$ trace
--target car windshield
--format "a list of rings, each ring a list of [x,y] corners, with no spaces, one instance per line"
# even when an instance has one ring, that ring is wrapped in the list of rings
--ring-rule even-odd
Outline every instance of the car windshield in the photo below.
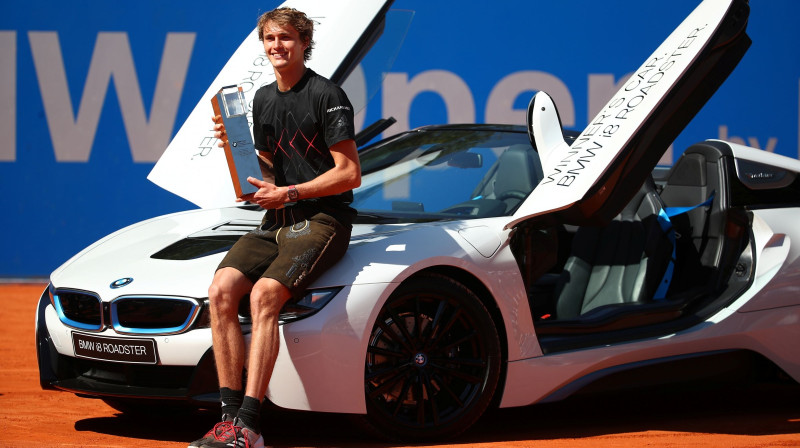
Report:
[[[362,221],[372,219],[411,222],[452,219],[480,218],[510,215],[538,183],[542,175],[538,155],[531,147],[526,133],[515,128],[502,129],[496,127],[484,129],[436,128],[415,130],[378,143],[361,151],[362,185],[354,193],[354,207],[358,210]]]

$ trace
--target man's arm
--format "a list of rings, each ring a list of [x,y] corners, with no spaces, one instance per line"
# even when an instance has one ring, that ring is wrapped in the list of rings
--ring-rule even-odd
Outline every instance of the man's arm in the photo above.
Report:
[[[300,199],[305,199],[336,195],[357,188],[361,183],[361,169],[356,145],[353,139],[342,141],[331,147],[330,151],[334,161],[334,167],[312,180],[295,186],[299,194]],[[282,207],[288,200],[288,187],[277,187],[273,184],[250,177],[248,181],[260,189],[255,193],[242,198],[255,203],[266,209]]]

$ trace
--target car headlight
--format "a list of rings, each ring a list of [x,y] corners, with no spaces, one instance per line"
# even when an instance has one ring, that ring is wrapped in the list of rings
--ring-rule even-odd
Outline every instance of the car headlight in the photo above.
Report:
[[[285,305],[281,311],[279,318],[279,323],[287,323],[308,317],[316,313],[331,301],[343,288],[341,287],[336,287],[332,288],[327,288],[311,290],[307,291],[305,296],[297,302],[290,302]]]
[[[279,323],[283,324],[308,317],[316,313],[331,301],[344,287],[334,287],[310,290],[298,301],[286,303],[283,308],[279,316]],[[251,321],[249,301],[249,296],[245,296],[242,300],[239,307],[239,321],[242,326],[245,333],[249,333]],[[210,321],[209,302],[207,298],[203,304],[202,310],[195,323],[194,328],[210,328]]]
[[[211,328],[210,302],[208,298],[207,298],[202,301],[202,306],[197,318],[192,327],[194,329],[202,329]],[[249,296],[245,296],[240,304],[238,319],[244,333],[246,334],[250,332],[251,328],[251,321],[249,309]]]

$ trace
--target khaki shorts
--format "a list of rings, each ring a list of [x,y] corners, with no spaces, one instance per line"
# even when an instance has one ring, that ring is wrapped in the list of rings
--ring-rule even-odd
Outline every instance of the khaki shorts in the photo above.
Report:
[[[328,214],[317,212],[313,214],[282,209],[267,214],[259,227],[240,238],[229,251],[217,268],[230,267],[237,269],[254,283],[260,278],[270,278],[276,280],[288,288],[295,300],[300,299],[308,285],[343,256],[349,246],[351,226],[342,224]]]

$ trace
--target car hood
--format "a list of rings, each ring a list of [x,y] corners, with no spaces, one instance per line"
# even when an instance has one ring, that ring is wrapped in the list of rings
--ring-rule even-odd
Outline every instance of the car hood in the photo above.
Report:
[[[258,223],[259,214],[239,206],[219,209],[196,210],[166,215],[140,222],[119,230],[94,243],[74,256],[51,274],[50,280],[56,287],[86,290],[96,293],[102,297],[109,295],[152,293],[156,290],[159,294],[204,297],[217,264],[222,259],[220,254],[181,260],[159,259],[152,256],[164,249],[194,235],[201,236],[211,234],[232,236],[243,228],[251,228]],[[111,284],[117,280],[126,278],[134,279],[122,289],[111,288]]]
[[[148,179],[163,188],[203,208],[214,208],[234,205],[236,197],[223,151],[216,147],[217,142],[209,125],[213,112],[210,100],[222,86],[241,85],[247,105],[251,103],[257,89],[274,81],[274,72],[266,58],[262,44],[257,35],[257,29],[253,29],[216,77],[149,174]],[[315,50],[307,65],[321,75],[340,85],[361,60],[383,31],[387,11],[394,0],[347,0],[329,1],[307,0],[288,0],[281,5],[295,8],[304,12],[315,21]]]
[[[90,291],[107,301],[122,295],[158,294],[170,296],[205,297],[214,272],[228,249],[240,236],[256,227],[263,216],[263,210],[245,207],[228,207],[217,209],[201,209],[161,216],[126,227],[100,240],[74,256],[51,274],[50,281],[56,288]],[[445,257],[471,251],[476,257],[489,257],[500,247],[502,222],[491,220],[477,220],[404,224],[354,224],[350,247],[345,258],[332,267],[314,286],[340,286],[344,284],[383,281],[389,281],[400,271],[426,257]],[[122,287],[115,287],[115,281],[132,278]],[[407,235],[413,231],[413,238]]]
[[[565,144],[555,104],[542,91],[534,97],[528,110],[529,132],[542,160],[544,178],[515,213],[506,227],[511,227],[528,220],[546,225],[561,223],[581,225],[607,222],[621,211],[649,175],[665,151],[737,65],[750,45],[750,40],[745,32],[749,10],[747,0],[705,0],[686,18],[623,85],[571,145]]]

